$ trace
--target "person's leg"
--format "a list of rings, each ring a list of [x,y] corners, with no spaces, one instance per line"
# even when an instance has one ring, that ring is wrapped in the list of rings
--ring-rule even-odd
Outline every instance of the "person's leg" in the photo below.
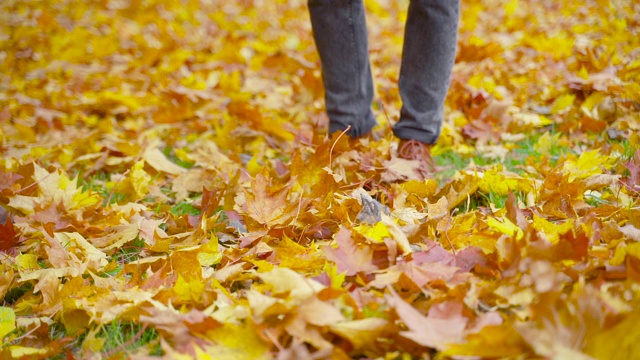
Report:
[[[354,137],[362,136],[370,132],[377,123],[371,109],[373,97],[373,84],[368,53],[368,45],[364,6],[362,0],[309,0],[308,2],[314,37],[322,65],[322,74],[325,91],[326,110],[330,121],[329,132],[344,131],[349,127],[348,135]]]
[[[394,133],[398,138],[408,140],[416,140],[422,143],[431,144],[435,143],[439,136],[443,119],[443,107],[448,89],[455,56],[459,10],[459,0],[411,0],[405,30],[405,36],[399,82],[400,95],[403,103],[399,120],[393,128]]]

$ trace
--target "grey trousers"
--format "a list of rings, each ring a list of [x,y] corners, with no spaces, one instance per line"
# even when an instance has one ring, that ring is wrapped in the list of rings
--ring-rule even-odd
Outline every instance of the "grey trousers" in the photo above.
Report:
[[[435,143],[439,136],[443,120],[443,106],[448,90],[455,54],[459,13],[459,0],[410,0],[405,30],[403,50],[399,81],[399,89],[402,105],[399,121],[394,125],[393,132],[400,139],[412,139],[429,144]],[[377,124],[371,108],[374,92],[368,50],[367,32],[363,0],[309,0],[308,3],[315,42],[321,59],[326,108],[329,119],[329,133],[349,129],[347,135],[354,137],[366,135]]]

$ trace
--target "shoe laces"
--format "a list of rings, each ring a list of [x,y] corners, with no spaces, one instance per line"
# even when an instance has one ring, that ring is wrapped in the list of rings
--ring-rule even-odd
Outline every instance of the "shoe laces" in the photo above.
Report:
[[[428,167],[433,168],[433,161],[431,155],[430,149],[430,145],[411,139],[413,140],[405,140],[401,141],[400,146],[398,152],[399,157],[409,160],[417,160],[427,165]]]

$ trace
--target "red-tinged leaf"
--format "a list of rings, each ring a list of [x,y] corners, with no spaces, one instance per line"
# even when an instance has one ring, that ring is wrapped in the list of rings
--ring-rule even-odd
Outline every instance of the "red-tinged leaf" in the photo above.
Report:
[[[474,268],[476,264],[484,266],[486,265],[486,260],[484,255],[482,251],[479,247],[469,246],[456,253],[453,265],[461,269],[461,271],[469,271]]]
[[[335,236],[337,247],[328,245],[323,248],[324,255],[331,261],[335,262],[340,273],[345,272],[349,276],[355,275],[359,272],[377,271],[377,267],[372,263],[373,257],[373,250],[368,246],[356,244],[353,239],[349,230],[343,227]]]
[[[446,265],[457,267],[464,272],[470,271],[476,264],[485,265],[485,258],[480,248],[471,246],[463,249],[455,254],[453,254],[445,249],[437,243],[429,241],[427,243],[429,247],[429,251],[417,252],[412,255],[414,260],[417,264],[432,263],[440,263]]]
[[[506,216],[511,222],[519,226],[524,231],[529,225],[528,221],[527,221],[523,211],[519,208],[517,203],[515,194],[511,191],[509,191],[507,199],[505,206],[507,212]]]
[[[449,302],[433,305],[429,311],[428,316],[424,316],[415,308],[406,302],[396,294],[394,293],[386,297],[390,305],[395,308],[397,314],[409,330],[400,332],[401,335],[423,346],[434,348],[440,350],[446,349],[448,345],[457,343],[463,340],[465,329],[469,320],[462,315],[463,305],[458,302]]]
[[[630,173],[629,177],[624,181],[628,188],[636,192],[636,193],[640,193],[640,149],[634,153],[634,158],[626,163],[625,166],[629,171]]]
[[[484,144],[491,142],[498,142],[500,138],[500,132],[494,128],[494,125],[490,122],[479,120],[474,120],[473,122],[464,126],[461,131],[464,136],[475,140],[479,143]]]
[[[442,283],[446,283],[453,279],[455,274],[459,272],[458,268],[437,262],[433,263],[428,263],[419,265],[413,261],[408,263],[400,263],[389,268],[383,273],[376,275],[376,279],[367,284],[372,287],[381,288],[394,285],[403,279],[402,275],[406,276],[417,288],[421,288],[431,282],[439,281]]]
[[[3,226],[0,222],[0,251],[5,252],[9,252],[16,246],[19,241],[19,237],[16,232],[14,227],[13,222],[8,216]]]
[[[178,276],[176,273],[170,274],[171,268],[165,262],[160,269],[151,274],[152,275],[147,274],[147,277],[141,287],[142,290],[151,290],[158,289],[164,287],[171,288],[176,281]]]
[[[191,333],[195,334],[199,333],[203,334],[211,330],[220,326],[220,323],[204,313],[204,312],[193,309],[188,313],[184,315],[183,322],[189,329]]]
[[[203,190],[201,204],[202,213],[201,216],[206,218],[211,216],[218,206],[219,206],[221,198],[221,191],[218,189],[207,190],[209,189],[205,188]]]

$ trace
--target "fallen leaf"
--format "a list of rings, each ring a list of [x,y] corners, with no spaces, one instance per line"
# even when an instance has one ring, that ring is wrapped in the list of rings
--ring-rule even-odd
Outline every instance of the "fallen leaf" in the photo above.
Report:
[[[630,224],[621,227],[619,227],[620,232],[621,232],[630,239],[635,241],[639,241],[640,243],[640,229],[639,229],[634,226]]]
[[[384,335],[388,321],[380,318],[368,318],[364,319],[340,322],[330,326],[331,331],[349,340],[355,349],[363,349],[371,345],[378,338]]]
[[[401,335],[415,342],[420,345],[433,348],[440,350],[445,350],[449,345],[461,342],[464,336],[464,332],[469,318],[462,316],[462,304],[453,302],[434,305],[426,317],[409,304],[404,301],[396,294],[387,296],[389,303],[396,311],[401,320],[406,324],[408,331],[404,331],[400,332]]]
[[[287,185],[278,189],[274,189],[271,184],[271,180],[266,173],[260,173],[251,181],[251,192],[245,192],[246,201],[245,208],[246,214],[261,224],[272,226],[277,225],[281,225],[293,218],[297,206],[292,206],[287,200],[292,184]]]
[[[366,245],[359,245],[354,242],[351,232],[345,228],[341,228],[339,232],[335,236],[335,245],[325,245],[322,249],[327,259],[336,263],[339,272],[345,272],[347,276],[351,276],[361,272],[375,271],[378,268],[372,263],[373,255],[373,250]]]
[[[165,156],[159,149],[153,146],[149,146],[143,154],[142,158],[146,163],[157,171],[164,172],[169,174],[178,175],[187,171],[188,170],[172,162],[168,159]]]
[[[497,326],[489,326],[483,327],[479,333],[468,335],[465,343],[450,345],[443,353],[447,356],[470,356],[468,355],[490,358],[500,358],[505,357],[518,356],[528,352],[526,343],[518,336],[514,336],[515,331],[511,325],[507,324]]]
[[[637,323],[640,317],[638,312],[635,311],[624,315],[623,320],[612,327],[601,331],[587,342],[585,348],[585,353],[592,356],[597,359],[634,359],[640,350],[639,346],[640,334],[637,328]]]
[[[6,307],[0,307],[0,338],[3,338],[13,331],[16,327],[16,319],[15,314],[12,308]]]
[[[276,294],[288,293],[294,299],[299,300],[303,300],[311,296],[316,294],[325,287],[316,281],[311,279],[308,279],[298,273],[286,268],[275,268],[271,271],[257,274],[258,277],[268,284],[272,286],[273,292]]]
[[[16,232],[14,226],[13,222],[11,218],[7,217],[4,225],[0,223],[0,251],[5,252],[10,252],[17,245],[19,241],[19,237]]]
[[[331,326],[345,320],[339,309],[325,302],[312,297],[303,302],[296,310],[297,314],[307,323],[319,326]]]

